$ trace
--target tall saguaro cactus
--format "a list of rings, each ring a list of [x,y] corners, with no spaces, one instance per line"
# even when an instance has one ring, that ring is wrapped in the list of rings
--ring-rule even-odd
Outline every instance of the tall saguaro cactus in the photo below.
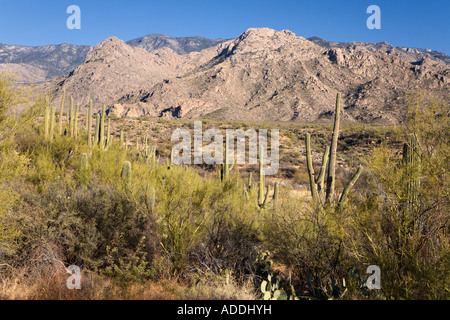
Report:
[[[50,122],[49,137],[50,141],[53,141],[54,134],[55,118],[55,109],[56,108],[52,107],[50,109]]]
[[[59,135],[62,135],[63,133],[63,119],[64,107],[66,91],[64,89],[63,91],[62,98],[60,106],[59,121]]]
[[[317,203],[319,200],[318,189],[315,177],[315,174],[313,166],[311,148],[310,135],[308,132],[306,135],[306,140],[307,164],[307,168],[309,177],[311,194],[312,194],[313,201]]]
[[[224,163],[220,165],[219,176],[222,181],[228,179],[230,173],[233,169],[235,164],[234,159],[231,159],[231,157],[229,147],[230,147],[228,134],[227,136],[226,134],[225,141],[225,156]],[[230,161],[232,161],[232,164],[230,164]]]
[[[336,105],[334,126],[331,145],[330,151],[327,182],[326,196],[326,200],[329,204],[334,196],[335,188],[335,176],[337,153],[338,139],[339,135],[340,125],[341,101],[341,93],[337,93]]]
[[[123,165],[122,170],[121,176],[124,183],[128,186],[132,185],[131,184],[132,174],[131,162],[127,161],[125,161]]]
[[[73,125],[74,127],[74,138],[77,139],[78,139],[78,124],[79,108],[79,104],[77,104],[76,107],[75,112]]]
[[[49,101],[47,96],[46,101],[46,106],[44,112],[44,136],[45,140],[48,140],[49,136],[50,117],[50,109],[48,101]]]
[[[85,172],[88,170],[88,155],[85,153],[84,152],[81,156],[81,166],[80,166],[82,171]]]
[[[103,105],[100,119],[100,123],[99,138],[99,142],[102,149],[105,147],[105,132],[104,134],[105,126],[106,108],[106,107],[107,106]]]
[[[97,146],[99,144],[100,130],[101,123],[100,118],[100,114],[97,114],[96,117],[96,126],[94,138],[94,146]]]
[[[89,107],[87,112],[86,121],[86,127],[88,142],[88,146],[91,147],[92,145],[92,138],[91,134],[92,126],[92,111],[93,105],[92,100],[90,100]]]
[[[69,119],[69,132],[71,137],[74,137],[74,101],[72,95],[70,98]]]
[[[310,133],[306,134],[305,138],[306,150],[307,167],[310,183],[310,189],[312,197],[314,203],[319,204],[332,204],[335,200],[335,188],[336,170],[337,148],[339,135],[340,125],[341,99],[341,94],[337,93],[335,115],[331,147],[327,146],[323,154],[322,163],[319,175],[316,177],[314,170],[312,158]],[[338,205],[343,204],[347,198],[351,189],[359,178],[362,172],[362,167],[360,166],[357,171],[346,184],[342,193],[339,198]],[[328,167],[328,172],[325,187],[325,176],[327,165]]]
[[[266,208],[269,203],[269,196],[271,189],[270,185],[268,185],[266,190],[265,184],[264,161],[264,159],[262,147],[260,147],[260,152],[259,175],[259,187],[258,202],[258,206],[263,209]],[[272,202],[275,206],[278,201],[279,186],[278,182],[275,184]],[[249,176],[249,188],[251,184],[251,176]]]

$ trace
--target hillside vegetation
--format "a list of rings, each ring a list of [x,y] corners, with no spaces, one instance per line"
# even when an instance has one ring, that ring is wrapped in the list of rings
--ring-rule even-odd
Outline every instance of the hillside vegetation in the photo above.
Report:
[[[234,128],[279,128],[281,133],[280,171],[276,177],[261,177],[258,166],[177,166],[172,163],[170,135],[178,127],[192,128],[192,122],[145,119],[122,119],[106,116],[105,109],[93,118],[92,109],[82,116],[74,101],[65,96],[70,111],[66,114],[49,106],[48,99],[31,97],[30,92],[17,86],[5,73],[0,78],[0,299],[356,299],[450,299],[449,102],[421,92],[410,95],[408,101],[408,117],[401,126],[388,128],[346,124],[336,132],[336,126],[286,123],[224,123],[204,121],[205,127]],[[65,269],[72,264],[82,269],[81,290],[68,290],[66,283],[69,275]],[[372,264],[381,269],[381,290],[368,290],[366,269]],[[323,163],[328,145],[337,152],[336,161]],[[335,184],[329,197],[322,192],[330,180],[331,175]],[[17,104],[27,105],[26,112],[19,114],[12,112]],[[311,172],[319,173],[323,164],[326,179]],[[334,170],[325,171],[333,163]]]

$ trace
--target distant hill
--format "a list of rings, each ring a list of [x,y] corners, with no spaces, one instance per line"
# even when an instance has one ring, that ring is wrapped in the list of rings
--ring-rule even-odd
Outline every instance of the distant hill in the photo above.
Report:
[[[18,80],[25,83],[37,83],[61,76],[70,72],[83,62],[90,48],[89,46],[83,46],[67,44],[54,45],[50,45],[38,47],[23,46],[0,44],[0,71],[5,69],[17,74]]]
[[[25,83],[40,83],[67,74],[83,63],[91,47],[85,46],[66,44],[35,47],[0,44],[0,71],[6,69],[15,74],[20,82]],[[169,48],[181,55],[199,51],[216,45],[226,40],[221,39],[213,40],[200,37],[185,37],[173,38],[165,35],[155,34],[149,34],[149,35],[126,42],[132,47],[145,48],[148,52],[164,48]]]
[[[222,39],[213,40],[201,37],[183,37],[173,38],[169,36],[160,34],[149,34],[149,35],[126,42],[129,46],[143,48],[150,52],[156,50],[163,48],[170,48],[175,52],[180,55],[188,54],[194,52],[198,52],[211,47],[215,46],[220,43],[227,41]]]
[[[278,31],[266,28],[251,28],[237,38],[200,51],[181,55],[167,47],[149,52],[142,48],[135,48],[116,38],[109,38],[90,50],[84,62],[69,74],[46,83],[45,87],[56,93],[54,102],[57,106],[63,87],[84,109],[91,98],[98,110],[103,103],[119,116],[144,116],[193,119],[198,118],[209,118],[221,120],[262,121],[294,121],[311,122],[332,119],[336,93],[342,92],[344,109],[343,120],[351,122],[369,122],[398,123],[405,114],[404,94],[419,89],[426,89],[445,99],[450,99],[450,68],[448,64],[426,58],[418,62],[378,50],[373,51],[366,48],[325,48],[288,30]]]
[[[400,57],[404,60],[412,63],[419,62],[424,59],[428,59],[439,62],[450,64],[450,56],[447,55],[441,52],[428,49],[424,49],[400,47],[395,47],[386,42],[376,43],[354,42],[334,42],[325,40],[318,37],[312,37],[307,39],[322,47],[330,49],[333,48],[339,48],[349,50],[351,49],[356,50],[365,50],[373,52],[383,52]]]

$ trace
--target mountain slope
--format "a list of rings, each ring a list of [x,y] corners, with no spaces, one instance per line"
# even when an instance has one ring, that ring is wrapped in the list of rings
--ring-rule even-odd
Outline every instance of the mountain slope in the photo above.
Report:
[[[156,50],[164,48],[170,48],[175,52],[180,55],[188,54],[194,52],[198,52],[203,50],[217,45],[226,41],[223,39],[219,39],[213,40],[201,37],[182,37],[174,38],[166,35],[158,34],[150,34],[143,37],[128,41],[127,44],[133,47],[137,47],[142,48],[150,52]]]
[[[157,84],[184,74],[196,66],[205,62],[214,55],[214,48],[209,56],[206,49],[202,54],[195,52],[188,55],[177,55],[173,50],[166,48],[149,52],[141,48],[133,48],[115,37],[111,37],[100,43],[89,51],[84,62],[68,75],[53,80],[43,86],[54,91],[57,100],[64,89],[83,107],[88,105],[89,101],[93,101],[99,109],[103,103],[110,106],[131,92],[147,90]]]
[[[325,40],[318,37],[312,37],[307,40],[309,40],[322,47],[328,49],[337,48],[349,50],[365,50],[373,52],[382,52],[396,56],[408,62],[414,63],[425,59],[429,59],[438,62],[442,62],[450,65],[450,57],[441,52],[428,49],[409,48],[401,47],[395,47],[386,42],[376,43],[354,42],[334,42]]]
[[[40,47],[34,47],[20,46],[0,44],[0,70],[6,69],[12,72],[17,71],[18,66],[20,66],[20,72],[18,72],[19,81],[26,82],[41,82],[70,72],[83,62],[90,47],[67,44],[55,45],[51,45]],[[36,72],[37,76],[35,77]]]
[[[66,44],[32,47],[0,44],[0,71],[6,70],[17,75],[18,81],[26,84],[31,83],[39,83],[59,77],[67,74],[83,63],[90,49],[90,46],[83,46]],[[149,52],[165,48],[169,48],[181,55],[200,51],[226,41],[222,39],[212,40],[200,37],[187,37],[173,38],[165,35],[149,34],[149,35],[126,42],[132,47],[143,48]]]
[[[120,101],[127,109],[137,108],[152,116],[160,116],[194,118],[204,117],[231,120],[280,120],[315,121],[331,117],[330,111],[333,107],[336,91],[342,91],[346,108],[344,116],[345,120],[366,122],[377,121],[396,123],[401,119],[403,110],[395,107],[395,103],[399,102],[405,92],[420,88],[425,88],[448,97],[449,91],[449,69],[443,63],[436,67],[425,65],[413,65],[395,56],[380,52],[372,52],[365,50],[326,49],[313,43],[286,30],[279,32],[269,29],[250,29],[235,40],[217,46],[219,54],[201,66],[180,77],[158,84],[150,90],[130,93]]]
[[[84,62],[69,74],[42,85],[55,93],[53,104],[58,105],[63,87],[84,109],[92,98],[97,111],[103,103],[118,115],[195,118],[211,118],[224,120],[287,121],[299,121],[306,122],[331,119],[336,91],[342,92],[344,108],[343,119],[347,121],[396,123],[402,120],[405,109],[402,101],[404,94],[417,89],[427,89],[446,99],[450,99],[450,68],[446,64],[438,62],[426,63],[410,63],[394,55],[376,51],[338,48],[327,49],[287,30],[277,31],[266,28],[248,30],[237,38],[197,52],[181,55],[168,48],[148,52],[141,48],[134,48],[116,38],[109,38],[90,50]]]

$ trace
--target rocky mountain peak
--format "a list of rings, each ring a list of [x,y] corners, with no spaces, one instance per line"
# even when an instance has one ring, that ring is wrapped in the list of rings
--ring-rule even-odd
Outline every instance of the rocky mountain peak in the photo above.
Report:
[[[123,56],[131,55],[135,53],[135,50],[123,41],[115,37],[110,37],[98,44],[93,48],[89,52],[86,58],[86,62],[89,62],[102,59],[105,60],[117,59],[118,57]],[[109,60],[105,62],[110,62]]]

